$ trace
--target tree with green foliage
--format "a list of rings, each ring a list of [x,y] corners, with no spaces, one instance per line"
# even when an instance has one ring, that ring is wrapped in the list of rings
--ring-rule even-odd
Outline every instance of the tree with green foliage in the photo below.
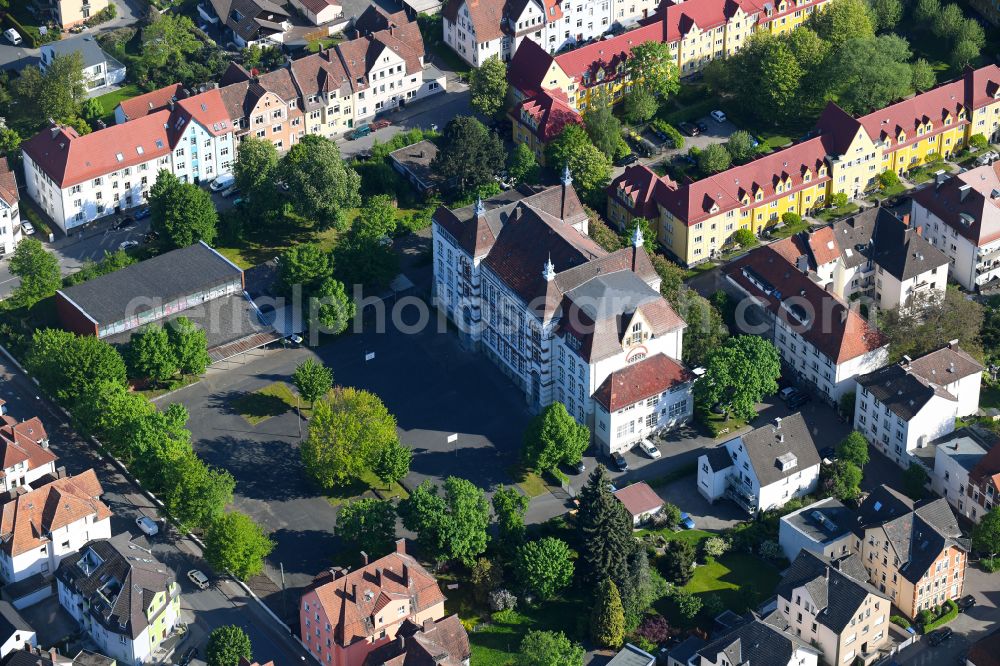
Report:
[[[515,575],[524,586],[542,600],[549,600],[558,592],[569,585],[573,578],[574,568],[572,551],[564,541],[554,537],[546,537],[537,540],[526,542],[518,548],[514,564]]]
[[[587,427],[576,422],[561,402],[554,402],[533,418],[525,433],[522,459],[527,466],[538,471],[553,470],[561,464],[573,465],[579,462],[590,441],[590,432]]]
[[[81,114],[84,120],[91,124],[94,129],[98,128],[97,122],[105,116],[103,104],[96,98],[88,98],[83,103],[81,109]]]
[[[506,154],[502,140],[478,120],[470,116],[456,116],[445,127],[439,151],[432,164],[432,168],[445,182],[454,182],[462,193],[472,192],[477,188],[493,181],[495,175],[505,166]]]
[[[706,176],[724,171],[730,167],[732,160],[731,156],[726,147],[721,144],[711,144],[699,153],[697,159],[699,171]]]
[[[365,471],[371,469],[376,454],[384,447],[397,439],[396,420],[375,394],[349,387],[336,387],[327,397],[317,400],[313,405],[313,414],[309,424],[309,434],[300,450],[304,467],[312,479],[325,491],[329,492],[360,477]]]
[[[759,119],[771,123],[796,115],[802,103],[800,85],[805,73],[791,50],[787,41],[777,36],[758,32],[747,41],[746,45],[733,60],[732,92],[745,102],[745,107]]]
[[[990,146],[990,141],[981,133],[976,133],[969,137],[969,146],[974,150],[987,150]]]
[[[580,645],[573,642],[562,632],[558,632],[539,630],[529,630],[521,642],[519,652],[515,659],[515,666],[583,666],[585,657],[585,649]]]
[[[728,152],[733,163],[742,164],[749,161],[755,157],[758,151],[757,147],[753,138],[750,133],[744,130],[737,130],[730,135],[725,144],[725,148]]]
[[[232,625],[227,625],[216,628],[210,633],[206,650],[206,659],[208,666],[238,666],[244,660],[249,663],[252,657],[252,648],[250,639],[240,626]]]
[[[686,590],[680,589],[675,589],[672,595],[672,600],[677,607],[681,617],[689,621],[693,620],[702,609],[702,602],[701,597],[697,596]]]
[[[953,42],[962,30],[965,19],[964,11],[956,4],[951,3],[942,6],[930,27],[931,33],[937,38],[947,42]]]
[[[191,375],[201,375],[206,371],[211,362],[207,349],[207,337],[205,331],[194,324],[186,317],[179,317],[167,323],[166,328],[170,343],[178,369],[181,373]]]
[[[347,502],[341,508],[337,516],[336,533],[353,546],[353,550],[363,550],[372,561],[391,552],[395,538],[396,518],[396,511],[392,501],[370,498],[362,498]]]
[[[174,376],[178,371],[178,362],[166,330],[158,324],[148,324],[133,333],[130,338],[129,353],[130,365],[134,376],[138,378],[146,378],[156,383],[161,383]]]
[[[503,583],[503,571],[501,567],[496,565],[490,560],[481,556],[471,568],[469,577],[476,603],[485,606],[488,601],[490,593],[497,589]]]
[[[643,246],[648,256],[652,257],[656,256],[657,238],[655,230],[648,219],[636,216],[632,219],[627,226],[625,232],[621,238],[620,243],[622,247],[632,246],[635,238],[637,228],[642,236]]]
[[[847,461],[862,469],[868,464],[870,457],[867,439],[859,432],[854,430],[845,437],[837,446],[837,454],[839,459]]]
[[[773,394],[778,390],[777,379],[780,375],[780,360],[777,350],[771,342],[759,336],[739,335],[728,339],[719,347],[709,352],[705,362],[706,372],[695,384],[695,394],[701,406],[708,407],[719,405],[741,418],[748,420],[756,416],[756,405],[764,396]]]
[[[679,265],[658,254],[654,254],[650,256],[653,267],[661,281],[660,286],[660,293],[670,304],[676,310],[680,310],[680,305],[681,292],[684,288],[684,281],[687,272]]]
[[[918,25],[927,26],[931,26],[935,24],[941,11],[941,5],[940,0],[917,0],[913,8],[911,19]]]
[[[875,37],[875,26],[872,16],[871,8],[865,0],[834,0],[822,11],[814,12],[806,24],[820,37],[835,47],[840,46],[851,40],[869,40]]]
[[[391,196],[384,194],[366,198],[362,205],[359,216],[352,226],[352,233],[364,238],[383,242],[394,234],[397,227],[395,202]]]
[[[398,483],[409,474],[412,457],[412,451],[397,440],[390,442],[376,452],[372,465],[372,472],[390,489],[393,483]]]
[[[623,576],[619,576],[621,582],[617,582],[623,606],[626,631],[630,633],[634,632],[645,614],[655,602],[667,594],[668,584],[658,572],[650,567],[648,556],[644,548],[635,548],[626,560],[627,570]]]
[[[515,486],[498,486],[494,491],[491,502],[496,519],[498,530],[498,541],[501,548],[511,550],[523,542],[525,533],[524,517],[529,506],[530,500],[527,496],[519,492]]]
[[[710,353],[721,346],[730,335],[722,315],[716,307],[696,291],[685,287],[679,293],[679,307],[675,308],[687,324],[683,336],[682,354],[684,363],[692,367],[698,367],[705,364]]]
[[[308,359],[297,366],[291,377],[293,383],[301,397],[311,405],[331,391],[333,384],[333,371],[322,363],[312,359]]]
[[[878,311],[878,328],[889,340],[890,361],[894,362],[906,355],[915,358],[942,347],[952,340],[957,340],[966,351],[977,353],[981,347],[980,335],[984,319],[984,310],[981,304],[973,300],[968,300],[958,289],[948,288],[943,298],[932,294],[911,297],[907,305],[897,308]]]
[[[295,210],[301,215],[316,222],[320,228],[334,227],[340,229],[346,224],[345,212],[360,205],[360,177],[357,172],[345,165],[338,146],[332,140],[316,135],[308,134],[294,144],[281,161],[278,173],[288,189],[288,196]]]
[[[151,228],[160,234],[160,243],[169,249],[186,247],[201,241],[211,244],[215,238],[217,231],[218,215],[214,204],[208,192],[194,184],[183,182],[172,173],[162,169],[158,174],[155,182],[150,190]]]
[[[981,54],[982,46],[971,40],[963,39],[956,42],[951,53],[950,62],[954,68],[962,68],[968,65],[978,58]]]
[[[754,233],[747,228],[740,228],[733,233],[731,237],[732,241],[743,248],[750,248],[755,246],[758,244],[758,240]]]
[[[305,292],[309,293],[324,281],[333,275],[333,258],[330,253],[315,243],[300,243],[290,247],[281,254],[278,263],[278,286],[281,293],[287,296],[291,296],[295,287],[300,286]]]
[[[871,18],[874,26],[875,30],[881,32],[894,30],[902,17],[904,7],[902,0],[869,0]]]
[[[507,66],[498,56],[492,55],[471,71],[469,85],[472,107],[488,118],[498,117],[504,108],[508,89],[507,76]]]
[[[935,72],[930,63],[925,58],[917,58],[911,65],[911,84],[916,91],[921,92],[929,90],[935,86],[937,82],[937,77]]]
[[[257,205],[260,199],[269,195],[275,191],[275,182],[277,175],[279,160],[277,149],[271,141],[248,135],[237,144],[237,158],[233,170],[236,186]]]
[[[41,242],[32,238],[23,238],[17,245],[10,259],[9,272],[20,279],[20,283],[14,290],[11,300],[16,307],[30,308],[37,302],[53,295],[62,285],[59,263],[55,255],[45,250]]]
[[[346,238],[335,247],[336,276],[345,284],[372,286],[378,289],[386,287],[399,272],[399,257],[393,250],[391,243],[356,232],[352,229]]]
[[[8,127],[0,127],[0,155],[8,155],[19,149],[22,142],[21,137],[16,130]]]
[[[839,96],[838,103],[849,113],[857,115],[887,106],[891,102],[910,94],[913,76],[910,62],[911,52],[905,39],[895,35],[881,35],[873,39],[853,39],[846,42],[832,54],[829,73],[830,78],[835,84],[832,91]]]
[[[659,105],[655,96],[648,88],[641,86],[635,86],[624,95],[623,103],[623,114],[631,123],[640,123],[645,122],[654,117],[658,110]]]
[[[310,300],[310,308],[309,325],[311,330],[319,327],[320,332],[336,335],[344,332],[356,313],[356,304],[347,294],[345,285],[341,281],[327,277],[311,295]]]
[[[878,181],[881,188],[886,189],[898,186],[900,184],[900,180],[897,174],[892,169],[887,169],[878,175]]]
[[[588,217],[588,236],[609,253],[621,249],[622,245],[621,239],[612,228],[608,226],[600,216],[592,209],[584,204],[584,208]]]
[[[676,57],[672,55],[670,47],[666,42],[647,41],[632,47],[630,56],[627,62],[626,67],[632,82],[632,88],[640,87],[646,89],[662,100],[673,94],[677,93],[679,89],[679,73],[676,64]]]
[[[1000,507],[994,506],[983,516],[978,524],[973,528],[971,536],[973,549],[988,554],[991,559],[1000,551]]]
[[[261,526],[256,523],[247,515],[237,511],[233,511],[219,516],[206,531],[204,554],[208,562],[217,569],[230,572],[241,580],[245,580],[263,571],[264,559],[273,549],[274,545]]]
[[[545,148],[545,161],[552,169],[560,172],[569,162],[572,155],[582,150],[587,146],[593,145],[584,127],[579,124],[567,124],[558,136],[547,144]]]
[[[926,487],[929,480],[929,476],[927,472],[921,464],[911,462],[908,468],[904,471],[903,478],[903,491],[906,495],[915,500],[922,500],[926,495]]]
[[[567,163],[571,172],[574,186],[587,202],[593,206],[599,206],[606,203],[605,190],[609,183],[612,171],[612,166],[610,158],[593,145],[588,143],[577,152],[570,155]]]
[[[73,333],[56,329],[35,330],[25,362],[27,368],[44,390],[66,406],[72,408],[88,388],[107,381],[124,387],[126,383],[126,367],[122,357],[114,347],[94,336],[79,336]]]
[[[235,488],[235,480],[228,471],[211,467],[195,455],[193,451],[188,451],[187,454],[163,467],[164,485],[167,489],[162,495],[164,503],[171,516],[175,518],[185,532],[197,529],[205,529],[211,526],[224,512],[225,507],[232,501]]]
[[[130,67],[135,69],[137,81],[149,81],[155,87],[157,81],[167,78],[177,80],[176,73],[184,69],[186,63],[202,50],[202,43],[195,32],[195,26],[189,17],[179,13],[155,12],[151,17],[151,22],[142,29],[139,56],[130,63]]]
[[[618,118],[613,114],[610,102],[605,95],[597,95],[595,99],[589,104],[583,115],[585,129],[594,146],[605,155],[613,155],[621,141],[622,126]]]
[[[36,65],[29,65],[20,69],[20,75],[10,85],[13,96],[11,110],[18,123],[34,129],[50,118],[59,123],[76,125],[76,121],[80,120],[81,108],[87,97],[81,51],[71,53],[54,55],[44,72]]]
[[[688,541],[675,540],[669,543],[663,555],[662,569],[668,580],[678,586],[685,586],[693,576],[693,568],[697,554],[697,550],[694,544]]]
[[[610,481],[604,466],[599,464],[579,493],[580,506],[577,521],[580,537],[580,552],[579,565],[582,578],[587,584],[594,585],[606,578],[619,579],[627,570],[627,559],[636,547],[636,542],[632,534],[632,518],[623,505],[611,492]]]
[[[534,182],[537,178],[537,174],[539,167],[535,154],[529,146],[525,143],[518,143],[510,155],[507,166],[508,172],[512,179],[516,182]]]
[[[487,532],[490,520],[490,507],[483,491],[467,480],[456,477],[448,477],[445,481],[443,495],[437,486],[429,481],[422,482],[400,505],[399,511],[406,528],[417,533],[420,545],[430,557],[447,560],[457,560],[470,567],[486,549],[489,537]]]
[[[623,642],[625,637],[625,625],[624,612],[619,591],[614,582],[609,578],[604,578],[595,591],[595,595],[591,617],[591,638],[598,644],[604,647],[618,649]]]
[[[860,493],[860,485],[863,475],[862,470],[852,462],[845,460],[838,460],[830,469],[825,485],[832,495],[843,502],[856,500]]]

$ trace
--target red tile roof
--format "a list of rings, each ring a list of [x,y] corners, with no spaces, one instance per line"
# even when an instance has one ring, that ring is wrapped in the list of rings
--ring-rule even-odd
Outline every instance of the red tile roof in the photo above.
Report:
[[[118,103],[128,120],[133,120],[167,108],[170,101],[179,99],[183,94],[183,87],[180,83],[176,83],[123,101]]]
[[[8,159],[6,158],[0,158],[0,198],[10,206],[16,205],[19,200],[16,178],[14,172],[10,169]]]
[[[0,463],[0,476],[5,475],[5,470],[15,466],[19,463],[26,462],[29,470],[37,469],[58,459],[47,446],[48,437],[42,422],[37,417],[21,422],[5,416],[3,425],[0,425]]]
[[[631,214],[654,220],[658,218],[656,203],[667,191],[673,191],[678,188],[678,184],[667,176],[660,177],[645,165],[637,164],[626,168],[624,172],[612,181],[607,190],[608,195],[626,208]]]
[[[178,109],[177,116],[184,119],[185,123],[192,118],[205,128],[212,136],[221,136],[233,131],[230,115],[226,107],[221,94],[218,89],[212,89],[205,92],[177,102]],[[177,123],[172,117],[171,122]]]
[[[611,373],[598,388],[593,398],[611,412],[662,393],[677,385],[693,380],[694,376],[678,362],[662,353],[658,353]]]
[[[831,295],[769,246],[757,249],[728,265],[724,270],[729,279],[763,303],[773,314],[793,327],[820,352],[838,364],[876,350],[887,345],[885,337],[859,314]],[[809,311],[803,324],[799,322],[796,315],[789,314],[789,309],[801,311],[807,306]],[[798,303],[788,303],[789,297],[794,297]]]
[[[615,497],[621,502],[629,513],[634,517],[657,510],[664,505],[665,501],[656,494],[646,482],[638,482],[614,492]]]
[[[119,125],[114,125],[80,137],[72,127],[62,127],[45,129],[23,143],[22,149],[61,189],[169,154],[171,145],[166,127],[171,115],[170,111],[163,110]]]
[[[505,2],[498,0],[449,0],[442,10],[443,16],[453,23],[457,23],[459,10],[463,4],[468,6],[469,16],[478,44],[498,39],[504,35],[501,26]]]
[[[556,55],[555,61],[568,77],[577,81],[582,81],[585,73],[590,73],[590,83],[596,83],[598,69],[605,72],[604,81],[616,78],[618,66],[624,64],[630,55],[632,48],[648,41],[664,42],[665,21],[656,21],[608,39],[597,41],[577,49]]]
[[[526,127],[545,144],[561,134],[567,124],[583,124],[582,118],[568,103],[566,95],[559,89],[551,91],[542,91],[531,97],[520,102],[511,113],[512,119]],[[535,121],[534,127],[521,119],[523,113]]]
[[[979,486],[985,482],[993,486],[995,492],[1000,492],[1000,442],[992,446],[987,452],[976,464],[969,473],[969,477],[970,485],[974,485]]]
[[[808,237],[809,248],[812,252],[815,262],[819,266],[838,260],[840,257],[840,251],[836,242],[834,232],[832,226],[826,226],[812,233]]]

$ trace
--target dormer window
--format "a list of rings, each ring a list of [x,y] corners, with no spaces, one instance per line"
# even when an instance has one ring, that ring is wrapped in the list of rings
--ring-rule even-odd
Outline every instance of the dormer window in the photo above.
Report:
[[[763,197],[763,194],[761,190],[756,191],[755,200],[758,201],[762,201]]]
[[[810,182],[811,180],[811,174],[807,171],[804,175],[803,179],[805,183],[806,182]]]
[[[904,132],[900,132],[898,136],[897,135],[897,140],[900,144],[901,143],[906,141],[906,136]]]

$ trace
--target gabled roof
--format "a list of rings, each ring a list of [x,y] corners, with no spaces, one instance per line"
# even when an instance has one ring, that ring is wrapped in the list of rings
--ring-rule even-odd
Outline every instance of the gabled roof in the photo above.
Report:
[[[501,0],[449,0],[442,9],[443,16],[453,23],[458,23],[458,15],[462,6],[467,6],[470,20],[476,43],[480,44],[501,38],[503,34],[502,25],[505,3]]]
[[[974,643],[969,650],[966,657],[969,663],[975,666],[1000,666],[1000,629],[997,629]]]
[[[83,67],[87,68],[106,63],[108,57],[98,44],[95,38],[90,35],[78,35],[42,44],[42,52],[50,51],[55,55],[64,56],[80,52]]]
[[[1000,446],[994,444],[982,458],[976,464],[969,473],[969,481],[971,485],[980,485],[985,482],[991,484],[994,488],[994,492],[1000,492]]]
[[[541,92],[545,87],[544,78],[553,62],[553,57],[539,45],[531,39],[523,39],[517,48],[508,66],[508,81],[511,86],[520,91],[527,97]]]
[[[46,465],[55,461],[57,457],[48,447],[48,436],[40,419],[36,417],[20,422],[8,416],[3,416],[0,428],[0,478],[6,474],[5,470],[11,468],[20,463],[26,463],[29,470],[33,470]]]
[[[669,390],[673,387],[692,380],[695,376],[682,365],[664,354],[659,353],[610,373],[594,393],[594,399],[608,411],[612,412],[627,406]]]
[[[567,96],[559,89],[551,91],[542,91],[522,101],[509,113],[513,119],[527,128],[544,143],[551,141],[559,135],[568,124],[583,124],[581,116],[568,104]],[[521,117],[524,113],[534,121],[534,125],[525,123]]]
[[[875,207],[835,223],[832,228],[833,240],[839,249],[844,264],[850,267],[857,266],[870,260],[900,281],[908,280],[923,273],[948,265],[950,258],[921,235],[921,231],[909,225],[886,208]]]
[[[756,249],[727,266],[724,271],[729,278],[748,293],[761,301],[774,314],[796,328],[801,328],[801,335],[834,363],[839,364],[887,346],[886,338],[859,314],[827,292],[773,249],[768,246]],[[801,305],[786,305],[785,300],[791,297],[808,301],[812,314],[803,312]]]
[[[645,482],[638,482],[614,491],[614,495],[624,506],[627,511],[634,517],[653,511],[663,506],[664,500]]]
[[[35,631],[27,621],[23,618],[9,601],[5,600],[0,600],[0,643],[5,643],[18,632],[28,632],[33,633]]]
[[[939,218],[955,232],[980,247],[1000,239],[1000,161],[992,165],[982,166],[950,177],[942,183],[938,183],[915,191],[912,196],[914,203],[922,206]]]
[[[460,666],[471,657],[468,635],[458,616],[454,614],[434,622],[428,619],[421,626],[408,619],[403,622],[398,631],[395,639],[371,651],[365,659],[364,666]]]
[[[6,204],[11,207],[15,206],[19,201],[19,197],[15,173],[10,169],[8,160],[4,158],[0,160],[0,199]]]
[[[290,18],[287,11],[276,3],[269,0],[210,0],[212,6],[220,20],[243,40],[254,41],[263,36],[282,32],[280,23]]]
[[[181,98],[184,90],[182,84],[177,83],[125,100],[119,104],[127,120],[133,120],[167,108],[170,102]]]
[[[809,428],[799,412],[788,417],[776,419],[774,423],[765,425],[728,441],[726,445],[742,444],[761,488],[803,471],[821,465],[818,451]],[[780,465],[787,462],[783,471]]]
[[[178,101],[176,105],[176,111],[172,120],[175,124],[179,118],[184,124],[192,120],[196,121],[210,134],[214,136],[220,136],[230,133],[234,130],[231,123],[230,115],[226,107],[221,94],[218,89],[211,89],[205,92]]]
[[[3,505],[0,511],[0,547],[8,556],[13,557],[34,549],[49,541],[49,533],[68,526],[92,515],[95,521],[110,519],[111,511],[99,498],[103,491],[93,469],[76,476],[62,478],[20,495]]]
[[[795,651],[799,649],[816,652],[803,642],[756,618],[751,621],[741,624],[731,631],[711,641],[696,653],[714,664],[720,663],[719,654],[724,655],[727,662],[734,665],[779,664],[789,664]]]
[[[625,168],[624,172],[614,179],[606,190],[609,196],[613,198],[633,215],[637,215],[650,220],[656,220],[659,215],[657,207],[657,203],[665,197],[666,193],[678,190],[678,184],[667,176],[659,176],[647,166],[640,164],[636,164]]]

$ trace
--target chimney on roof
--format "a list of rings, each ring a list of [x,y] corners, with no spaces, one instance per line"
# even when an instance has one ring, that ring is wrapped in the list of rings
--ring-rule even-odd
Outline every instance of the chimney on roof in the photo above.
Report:
[[[399,554],[406,554],[406,540],[401,538],[396,541],[395,553]]]
[[[782,417],[775,417],[774,420],[774,426],[775,430],[780,429],[782,419],[780,418]]]
[[[429,632],[433,628],[434,620],[430,618],[425,618],[423,622],[422,628],[425,633]]]
[[[383,571],[382,567],[377,567],[375,573],[376,579],[376,583],[380,588],[382,585],[382,581]]]
[[[175,109],[175,102],[172,98],[168,103],[169,110],[172,111]]]
[[[910,220],[911,218],[910,213],[906,213],[901,216],[901,219],[904,225],[905,226],[909,227],[910,225]]]
[[[956,339],[955,339],[948,341],[947,345],[949,349],[952,349],[958,346],[960,340]]]
[[[912,360],[912,358],[908,355],[903,355],[902,359],[903,361],[902,365],[908,365]]]
[[[971,185],[965,184],[959,187],[960,201],[965,201],[971,189]]]
[[[363,563],[363,566],[367,566],[369,563],[369,558],[366,552],[364,551],[360,551],[360,555]]]
[[[54,123],[50,129],[52,139],[54,139],[59,135],[60,131],[60,129],[58,125],[53,122],[55,121],[49,121]]]

